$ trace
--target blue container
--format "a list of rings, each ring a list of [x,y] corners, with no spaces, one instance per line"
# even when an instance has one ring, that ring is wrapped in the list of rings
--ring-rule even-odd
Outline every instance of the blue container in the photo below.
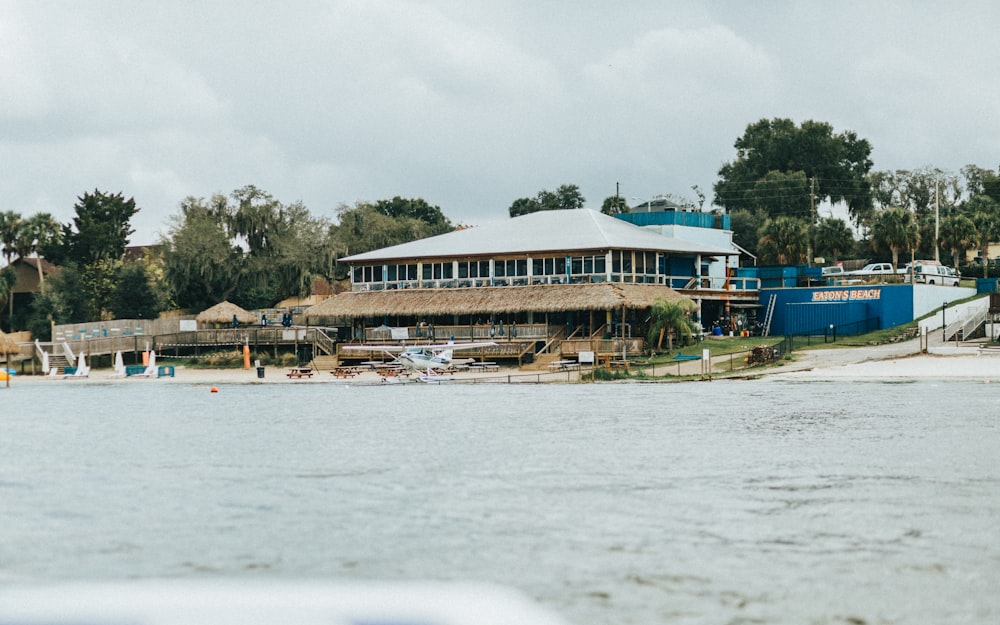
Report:
[[[1000,288],[998,288],[998,279],[994,278],[977,278],[976,285],[977,293],[987,293],[1000,292]]]

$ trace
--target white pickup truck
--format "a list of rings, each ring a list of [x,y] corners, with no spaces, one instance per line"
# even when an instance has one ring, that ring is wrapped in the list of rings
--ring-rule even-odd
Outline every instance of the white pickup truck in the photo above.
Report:
[[[892,275],[896,273],[893,268],[891,263],[871,263],[859,270],[848,272],[848,275],[864,278],[868,278],[877,276]]]

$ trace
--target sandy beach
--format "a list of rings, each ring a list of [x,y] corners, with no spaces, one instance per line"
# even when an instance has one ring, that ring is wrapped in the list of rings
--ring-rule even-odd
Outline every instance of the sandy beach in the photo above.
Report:
[[[1000,382],[1000,349],[982,349],[976,344],[944,344],[932,335],[926,353],[921,353],[918,339],[886,345],[847,348],[800,350],[794,353],[793,359],[776,366],[738,372],[740,378],[752,373],[754,377],[800,380],[856,380],[860,381],[938,379],[962,379]],[[112,383],[119,384],[166,383],[203,384],[209,387],[224,384],[314,384],[378,385],[405,382],[416,382],[415,378],[385,379],[374,372],[365,372],[351,378],[337,378],[327,371],[317,371],[309,378],[291,379],[286,375],[287,367],[265,367],[264,378],[259,378],[256,369],[217,369],[193,368],[177,365],[174,377],[148,378],[115,376],[112,369],[93,369],[87,378],[52,378],[44,376],[21,375],[12,377],[11,385],[49,383]],[[461,372],[447,377],[460,381],[500,382],[505,381],[561,382],[576,380],[576,374],[519,371],[516,367],[500,367],[499,372],[481,373]]]

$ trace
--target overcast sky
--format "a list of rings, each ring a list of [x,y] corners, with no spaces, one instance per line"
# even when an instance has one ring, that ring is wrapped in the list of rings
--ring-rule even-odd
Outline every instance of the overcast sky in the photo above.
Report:
[[[778,117],[829,122],[837,132],[852,130],[872,143],[875,170],[936,166],[953,172],[970,163],[995,170],[1000,162],[1000,4],[989,2],[663,2],[392,0],[253,2],[0,0],[0,208],[29,215],[43,210],[69,222],[77,196],[94,188],[135,198],[141,210],[133,220],[135,245],[155,242],[186,195],[203,197],[253,184],[287,203],[302,200],[314,215],[334,217],[338,204],[417,196],[439,206],[453,222],[474,225],[504,219],[513,200],[576,183],[593,209],[619,188],[632,204],[666,192],[694,199],[693,184],[711,197],[719,166],[735,157],[733,143],[754,120]]]

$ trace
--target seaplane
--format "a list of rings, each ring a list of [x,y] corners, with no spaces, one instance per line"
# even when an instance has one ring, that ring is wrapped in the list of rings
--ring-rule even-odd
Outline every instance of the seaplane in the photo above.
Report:
[[[441,377],[447,370],[454,366],[471,362],[473,358],[455,358],[454,353],[458,351],[482,348],[496,345],[496,342],[469,342],[457,343],[453,341],[442,344],[401,345],[345,345],[342,349],[368,352],[381,351],[393,359],[391,364],[401,365],[406,370],[422,373],[420,380],[438,382],[450,379]]]

